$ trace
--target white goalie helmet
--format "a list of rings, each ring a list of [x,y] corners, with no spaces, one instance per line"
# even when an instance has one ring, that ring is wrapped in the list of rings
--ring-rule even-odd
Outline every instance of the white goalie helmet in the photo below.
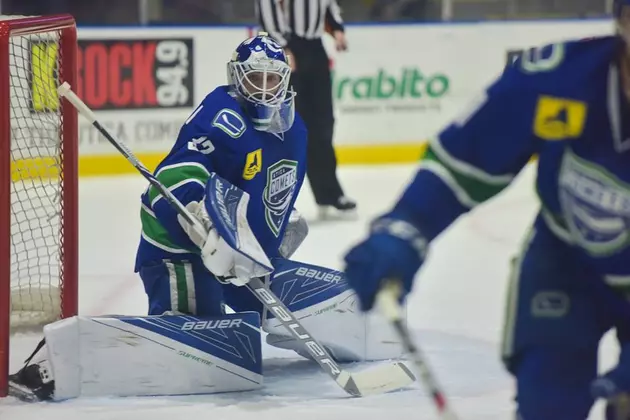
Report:
[[[238,46],[227,66],[228,74],[228,82],[233,93],[240,99],[257,130],[279,134],[289,130],[293,124],[295,112],[294,107],[294,98],[295,94],[289,87],[291,70],[288,59],[281,46],[265,33],[260,34],[246,40]]]

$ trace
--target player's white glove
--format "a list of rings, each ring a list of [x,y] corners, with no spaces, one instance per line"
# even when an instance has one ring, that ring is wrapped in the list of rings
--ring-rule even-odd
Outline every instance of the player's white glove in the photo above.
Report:
[[[198,234],[192,226],[188,224],[182,216],[178,214],[178,221],[193,243],[200,248],[202,261],[207,269],[216,276],[219,281],[233,284],[237,286],[242,286],[246,284],[253,275],[255,263],[230,247],[223,238],[219,236],[202,202],[193,202],[189,203],[186,207],[189,211],[206,229],[207,235],[205,238]]]

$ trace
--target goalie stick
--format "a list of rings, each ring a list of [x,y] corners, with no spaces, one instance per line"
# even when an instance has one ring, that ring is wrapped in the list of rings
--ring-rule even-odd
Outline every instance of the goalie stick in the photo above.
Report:
[[[404,322],[403,312],[399,300],[401,293],[401,286],[399,282],[391,280],[386,280],[383,285],[376,298],[376,302],[383,315],[389,320],[403,344],[404,350],[408,353],[410,358],[414,363],[427,390],[430,393],[439,415],[440,420],[459,420],[451,409],[446,397],[429,367],[420,348],[416,346],[407,327]]]
[[[266,285],[261,279],[254,277],[245,285],[265,307],[269,311],[275,314],[282,324],[306,349],[313,358],[322,368],[345,392],[353,396],[364,396],[389,392],[409,386],[416,379],[403,362],[396,362],[382,365],[355,373],[351,373],[341,368],[323,346],[309,334],[296,317]],[[151,185],[157,189],[167,201],[202,237],[206,237],[207,233],[204,227],[166,187],[140,162],[126,145],[113,137],[99,122],[94,113],[72,90],[70,85],[66,82],[57,88],[59,95],[65,98],[134,166]]]

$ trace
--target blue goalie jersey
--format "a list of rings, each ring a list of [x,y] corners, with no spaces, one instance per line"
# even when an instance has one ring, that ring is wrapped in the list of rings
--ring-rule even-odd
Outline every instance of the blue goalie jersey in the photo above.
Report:
[[[622,91],[616,59],[623,44],[614,36],[551,45],[526,53],[504,71],[500,78],[478,98],[470,109],[442,131],[430,144],[416,176],[395,207],[394,212],[415,224],[429,239],[433,239],[460,215],[493,196],[507,186],[534,154],[539,156],[536,186],[541,203],[541,210],[536,222],[536,229],[549,231],[575,250],[594,270],[610,283],[630,275],[630,112],[630,105]]]
[[[255,130],[227,86],[221,86],[209,94],[190,116],[181,129],[174,147],[156,169],[157,179],[171,191],[184,204],[203,199],[205,186],[210,174],[214,172],[251,195],[247,216],[252,230],[269,258],[279,256],[278,251],[288,219],[304,179],[306,160],[306,128],[298,115],[289,131],[278,135]],[[141,218],[142,232],[136,259],[136,272],[146,262],[164,260],[185,260],[199,252],[181,228],[176,213],[155,188],[149,187],[142,196]]]

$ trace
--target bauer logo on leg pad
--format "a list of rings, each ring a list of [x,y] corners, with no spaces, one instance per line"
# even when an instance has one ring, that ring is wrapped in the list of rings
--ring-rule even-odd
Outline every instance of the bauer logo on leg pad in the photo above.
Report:
[[[305,267],[301,267],[296,270],[296,275],[299,276],[320,280],[330,283],[338,283],[344,280],[339,272],[327,272],[323,270],[319,270],[311,268]]]
[[[258,372],[261,366],[262,358],[258,348],[260,317],[258,313],[249,312],[234,314],[227,314],[220,317],[166,316],[140,317],[120,317],[120,321],[154,333],[166,338],[171,347],[177,348],[179,356],[191,358],[185,354],[192,354],[195,350],[206,359],[219,358],[235,365],[243,367],[251,371]],[[178,347],[173,343],[180,343],[188,347]]]
[[[336,270],[286,259],[279,258],[274,260],[275,271],[271,285],[271,289],[291,311],[297,311],[305,308],[324,305],[327,309],[333,304],[331,300],[342,294],[351,292],[348,284],[343,273]],[[324,306],[318,309],[324,310]]]
[[[182,331],[195,330],[227,329],[238,328],[244,320],[241,319],[217,319],[213,320],[201,321],[194,322],[192,321],[184,323],[181,328]]]

